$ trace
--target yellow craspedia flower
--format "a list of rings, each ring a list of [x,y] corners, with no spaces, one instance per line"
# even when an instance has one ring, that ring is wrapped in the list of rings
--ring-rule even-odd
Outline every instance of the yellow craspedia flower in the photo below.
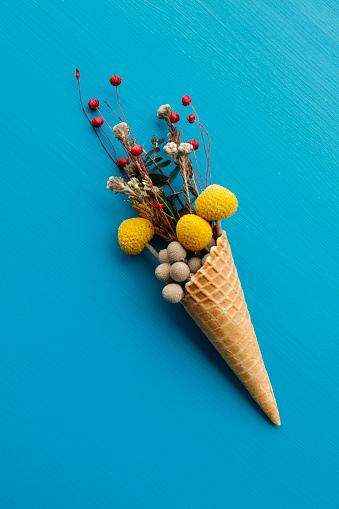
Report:
[[[214,221],[230,217],[234,214],[238,206],[238,202],[236,196],[230,191],[224,187],[216,184],[214,184],[209,186],[200,194],[195,203],[195,212],[201,217],[209,221]]]
[[[145,246],[154,236],[154,228],[152,223],[148,220],[144,218],[131,218],[122,222],[118,230],[118,239],[121,249],[126,253],[132,255],[136,255],[142,252]]]
[[[207,246],[212,237],[212,229],[209,223],[202,218],[194,214],[187,214],[180,218],[177,224],[176,229],[177,238],[184,248],[191,251],[198,251]]]

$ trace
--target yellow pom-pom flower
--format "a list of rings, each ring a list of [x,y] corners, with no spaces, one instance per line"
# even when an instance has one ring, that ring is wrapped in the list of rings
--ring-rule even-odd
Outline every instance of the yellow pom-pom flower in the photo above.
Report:
[[[237,211],[238,203],[236,196],[229,190],[219,185],[214,184],[209,186],[200,194],[195,203],[195,212],[201,217],[209,221],[215,221],[230,217]]]
[[[154,228],[152,223],[148,220],[144,218],[131,218],[122,222],[118,230],[118,239],[121,249],[126,253],[132,255],[136,255],[142,252],[145,246],[154,236]]]
[[[212,229],[209,223],[202,218],[194,214],[187,214],[180,218],[177,224],[176,229],[177,238],[184,248],[191,251],[198,251],[202,249],[207,246],[210,241],[212,237]]]

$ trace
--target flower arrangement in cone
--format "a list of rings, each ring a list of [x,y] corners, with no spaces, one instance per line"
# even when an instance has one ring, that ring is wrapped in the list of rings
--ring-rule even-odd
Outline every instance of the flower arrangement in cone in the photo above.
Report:
[[[88,100],[88,109],[95,111],[97,116],[90,118],[82,102],[80,86],[80,72],[76,70],[82,109],[106,152],[123,176],[110,176],[106,187],[116,194],[124,194],[140,216],[124,220],[118,228],[118,241],[122,250],[129,255],[138,255],[147,247],[158,261],[155,271],[155,277],[163,283],[162,295],[169,303],[181,303],[190,315],[248,390],[257,403],[276,425],[280,425],[279,412],[253,327],[225,231],[221,228],[221,220],[229,218],[236,212],[238,205],[237,197],[225,187],[212,183],[210,167],[210,140],[207,130],[201,123],[188,95],[182,96],[182,105],[193,109],[187,118],[189,124],[198,124],[207,163],[206,176],[202,176],[195,153],[201,147],[196,139],[186,141],[179,123],[180,117],[169,104],[161,105],[157,111],[157,116],[165,121],[168,127],[167,142],[152,135],[151,142],[152,148],[148,151],[138,143],[124,114],[120,104],[118,89],[123,79],[115,75],[110,78],[111,85],[115,87],[120,115],[115,112],[106,101],[107,107],[120,121],[112,127],[101,113],[98,99]],[[169,242],[167,248],[157,252],[150,244],[155,234]],[[175,190],[171,183],[181,175],[181,190]],[[113,141],[124,151],[125,155],[119,158]],[[175,167],[164,173],[165,168],[171,164]]]

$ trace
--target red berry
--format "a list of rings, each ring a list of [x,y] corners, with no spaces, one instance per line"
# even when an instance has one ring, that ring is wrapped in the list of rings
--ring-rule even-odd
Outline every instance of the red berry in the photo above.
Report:
[[[76,74],[75,75],[77,80],[79,80],[80,76],[80,73],[78,69],[76,69]]]
[[[193,146],[193,150],[197,150],[199,147],[199,142],[197,140],[193,139],[188,142],[188,143],[192,145]]]
[[[91,110],[95,110],[99,108],[99,100],[95,99],[91,99],[90,101],[89,99],[88,106]]]
[[[180,119],[180,117],[178,113],[174,112],[172,112],[169,117],[170,122],[173,123],[177,123]]]
[[[118,167],[121,168],[122,168],[129,163],[129,160],[125,157],[121,157],[117,162]]]
[[[182,97],[182,105],[186,106],[190,105],[190,104],[192,100],[190,96],[186,95]]]
[[[133,145],[130,151],[133,156],[138,156],[143,152],[143,148],[141,146],[137,145]]]
[[[187,119],[188,122],[190,123],[194,123],[195,121],[195,116],[194,114],[190,114],[188,118]]]
[[[122,78],[116,75],[114,75],[110,78],[110,82],[113,86],[117,86],[121,84],[122,80]]]
[[[92,122],[92,126],[96,128],[99,128],[104,122],[102,118],[100,117],[93,117]]]

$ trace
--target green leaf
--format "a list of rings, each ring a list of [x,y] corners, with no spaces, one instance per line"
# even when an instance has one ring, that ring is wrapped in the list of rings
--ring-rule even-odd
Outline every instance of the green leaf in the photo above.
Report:
[[[168,166],[170,163],[171,165],[171,161],[167,160],[157,164],[156,164],[154,168],[147,173],[151,174],[154,173],[158,170],[160,170],[160,168]]]
[[[174,216],[177,222],[178,220],[179,222],[180,217],[178,211],[178,210],[174,203],[172,203],[172,208]]]
[[[168,202],[165,190],[163,188],[161,191],[161,199],[163,202],[165,206],[164,210],[166,214],[170,216],[173,220],[173,213],[170,205]]]
[[[155,145],[157,144],[157,138],[154,134],[151,138],[151,142],[154,146]]]
[[[187,206],[184,207],[178,211],[179,216],[182,217],[185,215],[189,214],[189,211]]]
[[[157,168],[160,168],[168,166],[170,164],[171,164],[172,161],[170,160],[166,160],[157,165]]]
[[[165,138],[161,138],[160,140],[157,140],[158,145],[160,145],[164,142]]]
[[[151,165],[159,162],[163,159],[162,157],[158,157],[158,158],[153,159],[147,162],[146,165],[146,166],[150,166]]]
[[[168,204],[167,197],[165,190],[163,189],[161,192],[162,197],[164,202],[167,204]]]
[[[153,183],[158,186],[164,186],[168,182],[168,178],[166,175],[151,173],[153,174],[149,174],[150,177]]]
[[[148,152],[145,156],[145,161],[150,158],[152,154],[160,151],[160,148],[158,147],[154,147],[153,149]]]
[[[170,183],[173,182],[173,181],[177,176],[179,174],[180,170],[179,166],[176,166],[176,167],[170,174],[168,178],[168,179]]]

